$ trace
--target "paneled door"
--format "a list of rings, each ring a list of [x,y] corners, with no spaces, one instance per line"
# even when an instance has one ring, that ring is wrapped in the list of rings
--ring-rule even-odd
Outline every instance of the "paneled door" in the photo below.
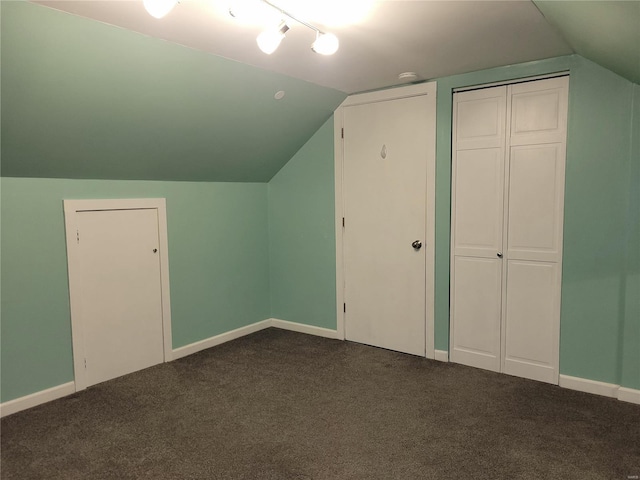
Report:
[[[166,354],[171,347],[167,282],[166,230],[160,228],[160,208],[96,208],[92,205],[106,204],[127,205],[126,200],[65,201],[74,348],[74,360],[77,390],[161,363],[166,359]],[[131,201],[143,204],[159,203],[163,208],[164,202],[143,199]]]
[[[455,362],[552,383],[558,383],[559,329],[565,158],[568,93],[568,76],[459,93],[454,95],[454,128],[452,173],[451,347],[451,359]]]
[[[479,367],[500,372],[501,326],[502,259],[504,194],[506,86],[468,92],[463,95],[456,95],[454,115],[456,153],[452,168],[452,256],[453,260],[451,282],[452,340],[451,361]]]
[[[82,309],[84,320],[84,332],[87,384],[92,385],[163,362],[162,318],[157,214],[154,209],[137,210],[114,210],[79,212],[78,217],[79,244],[82,280]]]
[[[343,177],[344,219],[343,238],[344,262],[345,334],[347,339],[362,343],[417,355],[425,356],[426,263],[425,255],[427,160],[434,150],[429,128],[434,128],[434,100],[424,95],[344,107],[344,154]]]
[[[509,94],[510,116],[507,127],[508,137],[507,176],[508,202],[504,220],[506,253],[504,258],[505,298],[503,304],[503,372],[550,383],[558,383],[561,281],[565,167],[568,90],[568,76],[533,82],[511,85]]]

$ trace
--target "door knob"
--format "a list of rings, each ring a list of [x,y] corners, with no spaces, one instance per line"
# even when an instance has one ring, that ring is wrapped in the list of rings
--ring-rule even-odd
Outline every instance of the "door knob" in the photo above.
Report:
[[[503,258],[503,256],[502,252],[498,252],[497,255],[498,258]]]
[[[416,250],[420,250],[421,246],[422,248],[422,243],[418,240],[416,240],[410,245]]]

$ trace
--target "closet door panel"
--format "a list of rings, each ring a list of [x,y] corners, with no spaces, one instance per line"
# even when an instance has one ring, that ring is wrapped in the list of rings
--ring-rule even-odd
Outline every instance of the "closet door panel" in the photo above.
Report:
[[[501,261],[492,259],[456,256],[454,263],[455,275],[454,275],[452,314],[454,319],[452,336],[453,340],[452,361],[467,365],[496,371],[500,371],[500,329],[501,307]]]
[[[548,143],[563,143],[566,136],[568,86],[568,76],[513,85],[510,87],[511,97],[510,145],[518,145]]]
[[[547,261],[558,261],[561,250],[561,236],[563,212],[563,177],[564,156],[561,145],[556,144],[537,145],[513,147],[510,153],[509,168],[508,247],[508,258],[513,258]]]
[[[455,255],[471,255],[495,257],[496,253],[501,250],[502,240],[503,194],[504,170],[503,149],[499,148],[467,150],[457,152],[455,167],[455,189],[454,196],[455,214],[454,219],[455,239],[454,243]]]
[[[505,124],[506,87],[503,86],[456,94],[456,105],[454,115],[455,119],[456,141],[455,149],[459,150],[485,148],[500,147],[504,146]]]
[[[507,264],[506,289],[508,293],[506,301],[505,322],[505,349],[503,371],[510,374],[550,383],[557,383],[558,338],[559,320],[559,292],[560,268],[557,263],[534,262],[513,260]]]

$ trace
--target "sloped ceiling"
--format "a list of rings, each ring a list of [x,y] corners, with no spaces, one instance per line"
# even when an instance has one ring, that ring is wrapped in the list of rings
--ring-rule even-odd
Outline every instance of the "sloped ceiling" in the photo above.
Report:
[[[573,50],[577,53],[640,85],[640,1],[557,1],[535,0],[536,5],[550,24],[554,25],[561,33]]]
[[[184,0],[161,22],[147,15],[140,1],[93,0],[89,1],[40,1],[1,2],[2,175],[30,177],[267,182],[323,124],[348,93],[394,86],[399,72],[414,71],[423,80],[577,52],[635,82],[640,80],[640,2],[502,1],[377,1],[361,23],[331,27],[342,42],[337,55],[325,58],[310,51],[311,31],[299,26],[292,28],[279,49],[271,57],[261,53],[254,43],[261,26],[240,26],[220,7],[226,0]],[[286,93],[281,101],[273,97],[278,90]],[[280,0],[293,7],[299,0]]]
[[[151,17],[144,8],[141,0],[131,1],[97,0],[88,1],[36,0],[40,4],[184,45],[210,53],[349,93],[378,89],[398,84],[398,73],[413,71],[422,80],[573,53],[561,35],[549,24],[531,1],[461,0],[384,0],[271,0],[276,4],[336,34],[340,40],[340,48],[334,56],[326,57],[312,53],[310,47],[315,35],[312,31],[294,22],[280,46],[272,55],[266,55],[259,50],[255,40],[258,33],[274,24],[269,8],[251,21],[242,21],[229,16],[229,5],[248,2],[252,10],[260,9],[261,0],[183,0],[166,16],[159,20]],[[345,10],[352,11],[349,22],[340,20]]]
[[[26,2],[1,2],[2,176],[26,177],[168,180],[264,182],[269,180],[296,152],[330,116],[346,95],[338,91],[149,37]],[[280,101],[273,97],[279,90],[286,94]]]

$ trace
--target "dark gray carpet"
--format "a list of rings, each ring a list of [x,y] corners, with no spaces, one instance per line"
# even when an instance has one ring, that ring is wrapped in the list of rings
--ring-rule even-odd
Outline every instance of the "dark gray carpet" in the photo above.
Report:
[[[627,479],[640,474],[640,406],[453,364],[446,364],[357,344],[269,329],[191,356],[92,387],[86,391],[4,418],[1,423],[1,477],[5,479],[479,479]]]

